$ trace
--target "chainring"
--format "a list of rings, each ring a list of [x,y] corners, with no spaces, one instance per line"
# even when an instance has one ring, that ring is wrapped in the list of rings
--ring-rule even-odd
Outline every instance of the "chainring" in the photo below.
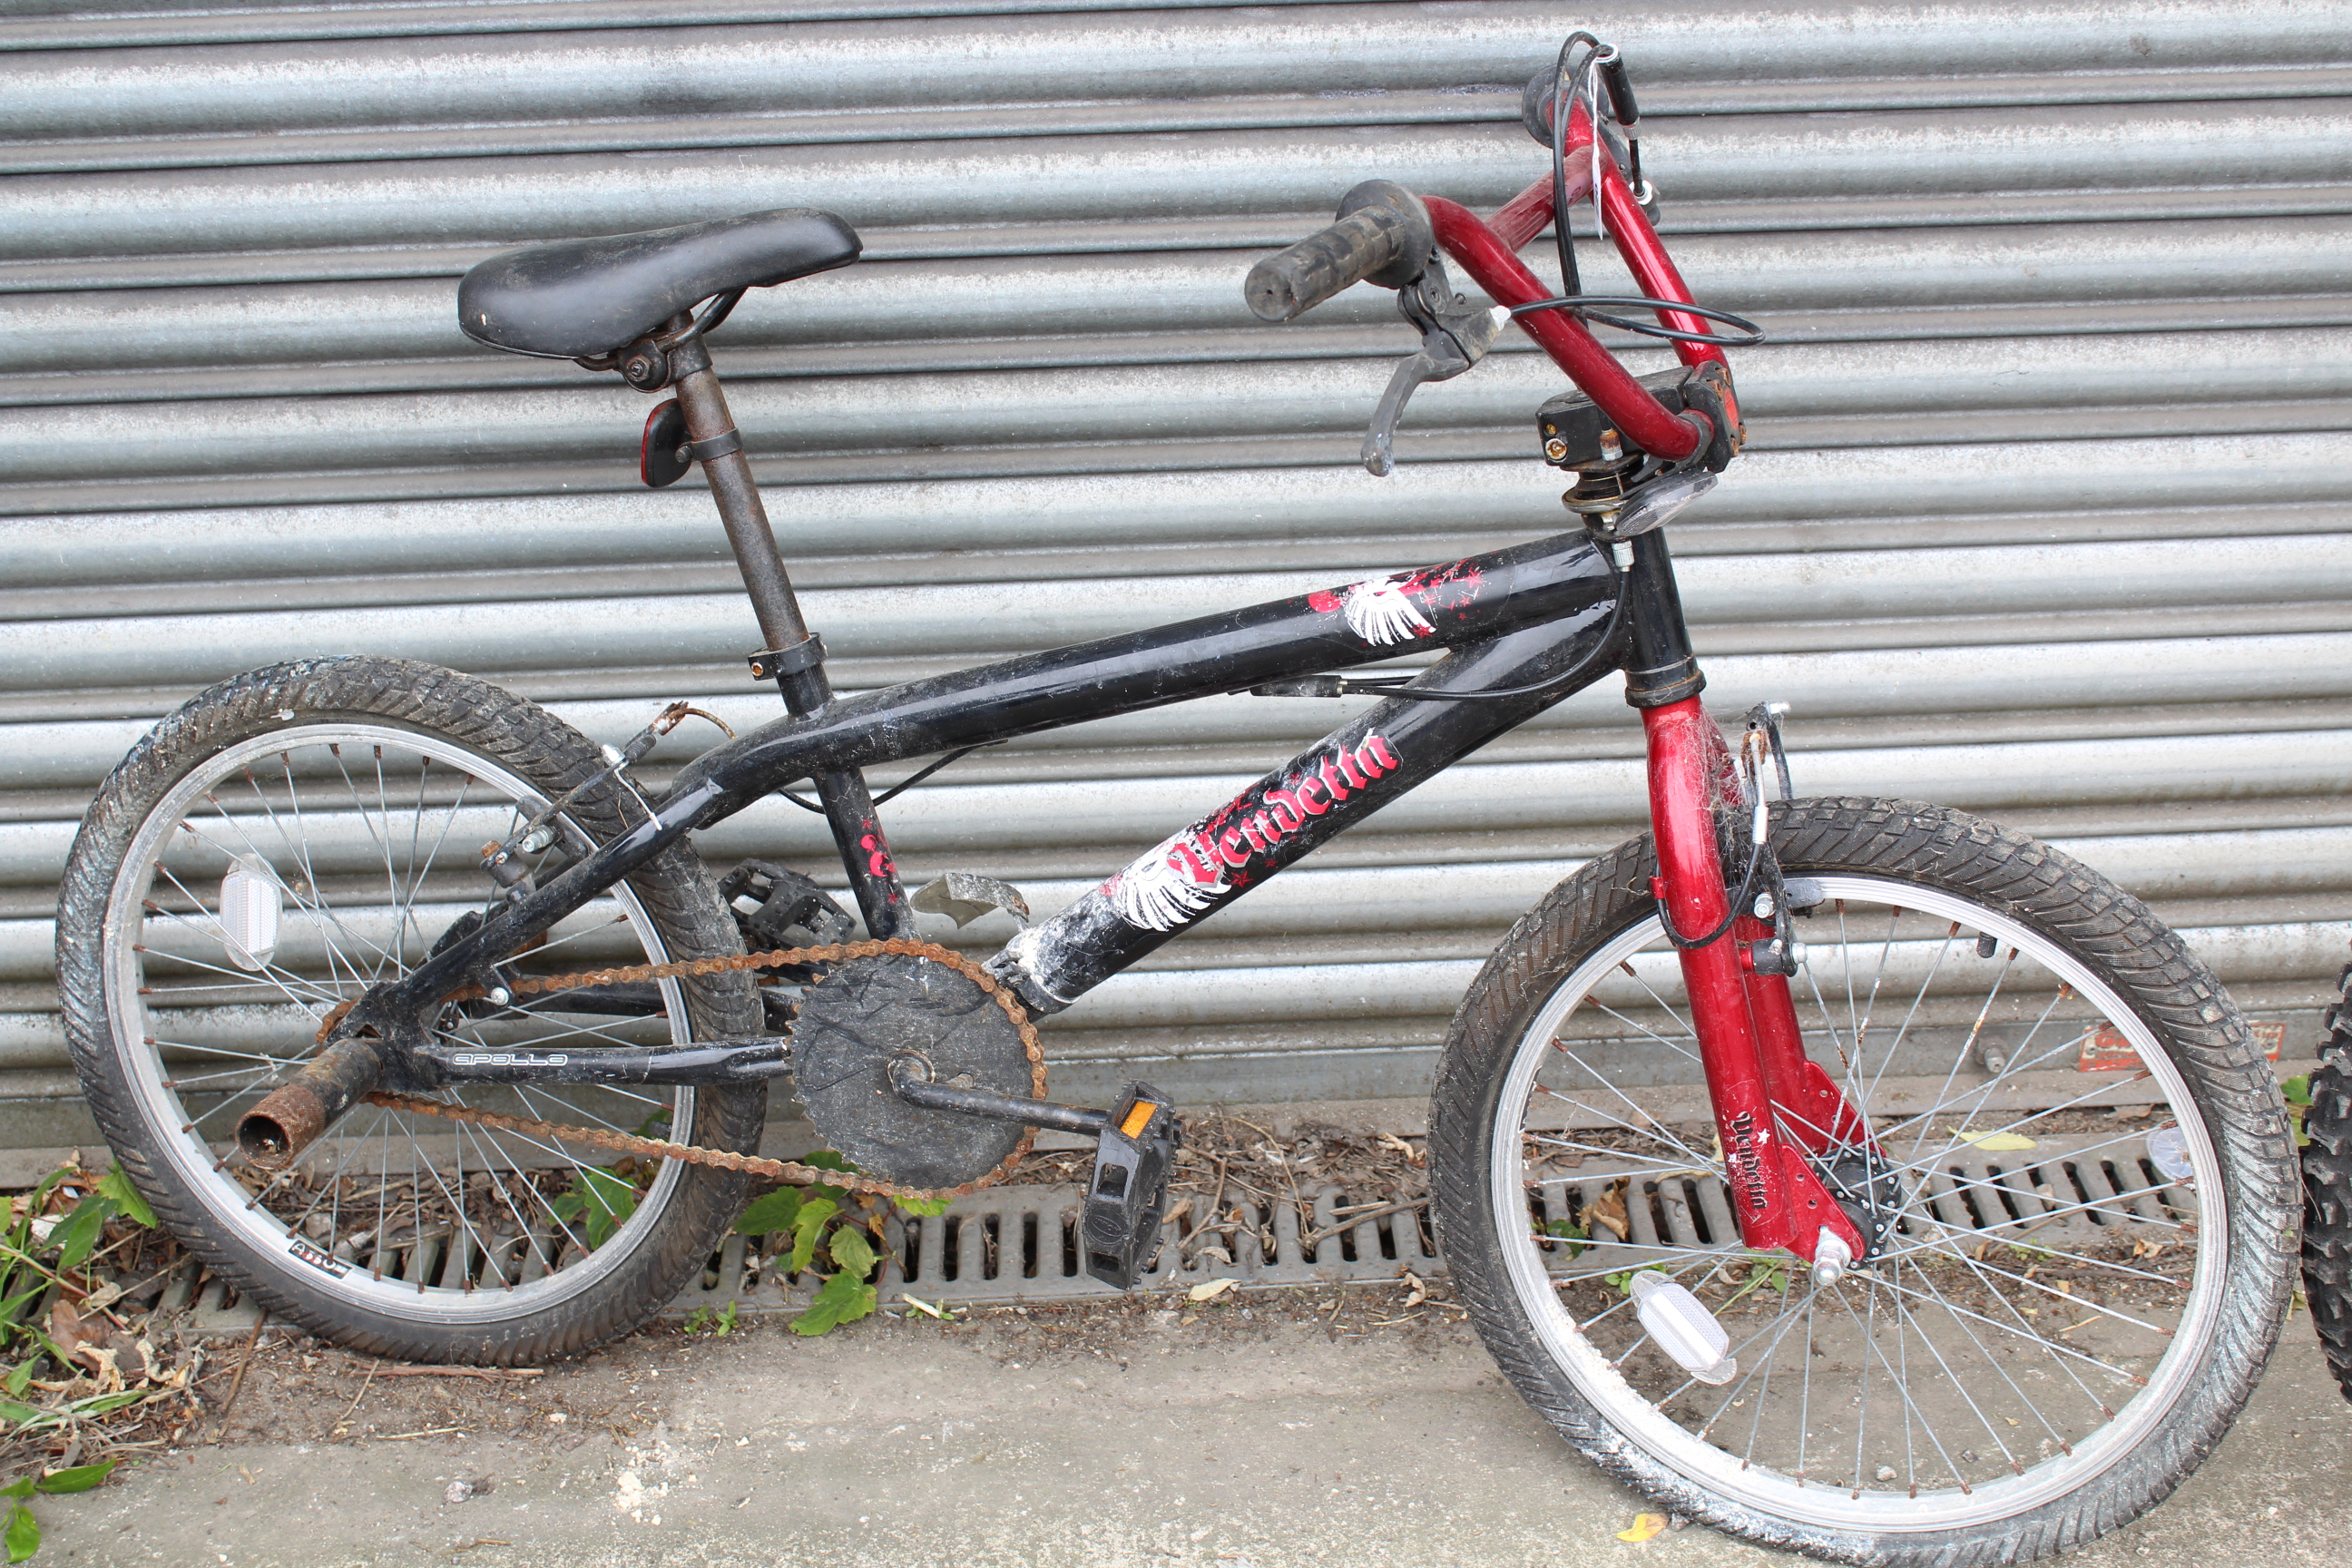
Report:
[[[1033,1062],[1021,1034],[1001,1004],[967,976],[929,958],[894,953],[847,960],[803,990],[792,1032],[792,1060],[798,1090],[819,1137],[862,1172],[901,1185],[922,1188],[953,1187],[984,1176],[1013,1153],[1025,1134],[1021,1125],[910,1105],[895,1092],[887,1077],[892,1060],[911,1054],[928,1065],[929,1081],[1017,1097],[1034,1095]]]

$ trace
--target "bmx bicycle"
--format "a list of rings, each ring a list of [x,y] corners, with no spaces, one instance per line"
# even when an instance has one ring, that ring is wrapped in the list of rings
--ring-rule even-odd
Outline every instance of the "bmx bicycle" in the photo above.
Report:
[[[839,217],[795,209],[510,252],[475,268],[459,290],[461,324],[483,343],[579,362],[658,395],[640,450],[649,485],[702,468],[740,564],[783,714],[653,784],[638,767],[678,704],[626,747],[601,749],[538,706],[450,669],[362,656],[306,659],[239,675],[199,695],[139,742],[93,802],[69,858],[57,929],[67,1028],[89,1104],[134,1184],[190,1247],[272,1312],[376,1354],[511,1363],[580,1352],[639,1324],[705,1263],[758,1174],[932,1197],[996,1180],[1045,1125],[1096,1140],[1079,1244],[1089,1270],[1125,1285],[1150,1268],[1181,1118],[1148,1083],[1097,1109],[1051,1101],[1035,1025],[1418,784],[1587,685],[1619,674],[1646,738],[1652,831],[1591,862],[1518,921],[1470,988],[1444,1044],[1429,1124],[1437,1235],[1464,1305],[1519,1393],[1584,1455],[1679,1512],[1761,1542],[1849,1562],[1946,1563],[2020,1561],[2090,1539],[2158,1502],[2218,1440],[2251,1390],[2284,1315],[2295,1231],[2294,1148],[2268,1068],[2221,985],[2139,902],[2057,850],[1958,812],[1916,803],[1795,796],[1776,710],[1759,707],[1729,740],[1706,713],[1666,541],[1669,523],[1737,458],[1745,436],[1727,353],[1759,334],[1691,298],[1651,222],[1632,83],[1616,51],[1580,34],[1528,88],[1526,115],[1551,168],[1491,217],[1378,180],[1349,192],[1332,226],[1253,268],[1244,294],[1261,318],[1287,321],[1359,280],[1391,289],[1419,341],[1376,410],[1363,460],[1379,476],[1414,388],[1472,370],[1506,330],[1524,330],[1575,384],[1532,414],[1534,444],[1568,483],[1565,531],[1464,559],[848,696],[831,689],[822,638],[805,624],[706,344],[743,292],[854,262],[859,241]],[[1375,701],[981,963],[917,936],[914,910],[1019,907],[1018,891],[978,875],[906,890],[866,771],[1196,698],[1246,691]],[[831,826],[855,915],[803,872],[751,861],[714,880],[688,836],[803,783]],[[787,1076],[818,1131],[856,1170],[817,1172],[755,1154],[771,1084]],[[2132,1053],[2159,1116],[2124,1126],[2061,1068],[2090,1039]],[[1565,215],[1588,199],[1641,293],[1582,294]],[[1590,322],[1666,336],[1679,368],[1636,380]],[[1562,270],[1554,291],[1517,254],[1549,227]],[[1422,652],[1441,656],[1408,674],[1348,674]]]

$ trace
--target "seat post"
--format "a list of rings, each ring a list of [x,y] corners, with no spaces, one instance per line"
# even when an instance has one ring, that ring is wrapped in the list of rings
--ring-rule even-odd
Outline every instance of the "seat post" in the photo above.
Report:
[[[671,352],[670,363],[688,436],[707,455],[700,459],[759,621],[786,706],[795,714],[813,712],[832,700],[821,643],[808,630],[718,378],[698,335]],[[845,770],[816,775],[814,783],[867,930],[877,940],[912,934],[915,921],[862,771]],[[711,453],[706,442],[725,449]]]
[[[768,649],[783,654],[805,642],[810,635],[720,385],[698,336],[680,345],[670,354],[678,402],[693,442],[730,446],[731,449],[702,458],[702,465]],[[819,662],[781,681],[788,707],[796,713],[824,706],[832,694]]]

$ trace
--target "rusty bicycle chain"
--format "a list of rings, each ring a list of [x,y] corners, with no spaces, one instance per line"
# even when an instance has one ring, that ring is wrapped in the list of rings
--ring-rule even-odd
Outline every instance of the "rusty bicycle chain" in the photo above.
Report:
[[[604,1130],[576,1127],[377,1089],[363,1098],[378,1107],[633,1154],[672,1159],[795,1183],[819,1183],[879,1195],[921,1201],[962,1197],[1005,1178],[1031,1150],[1035,1130],[1024,1129],[1018,1145],[999,1166],[982,1177],[949,1189],[908,1189],[866,1175]],[[688,978],[887,955],[923,958],[960,973],[996,1001],[1018,1032],[1031,1068],[1033,1099],[1046,1098],[1046,1065],[1036,1028],[1017,999],[981,966],[940,945],[898,938],[613,968],[518,980],[505,988],[514,995],[655,980]],[[487,997],[484,986],[467,986],[451,994],[451,1003]],[[322,1040],[347,1008],[331,1014],[319,1030]]]

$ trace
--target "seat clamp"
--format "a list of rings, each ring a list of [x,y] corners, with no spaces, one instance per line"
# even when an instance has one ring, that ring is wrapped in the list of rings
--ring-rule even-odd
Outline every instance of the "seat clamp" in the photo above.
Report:
[[[761,680],[789,677],[816,667],[824,661],[825,651],[820,637],[813,632],[807,637],[785,648],[762,650],[749,656],[749,666],[753,678]]]
[[[739,429],[731,428],[717,436],[702,440],[685,443],[682,448],[695,461],[706,462],[716,458],[741,451],[743,445]]]

